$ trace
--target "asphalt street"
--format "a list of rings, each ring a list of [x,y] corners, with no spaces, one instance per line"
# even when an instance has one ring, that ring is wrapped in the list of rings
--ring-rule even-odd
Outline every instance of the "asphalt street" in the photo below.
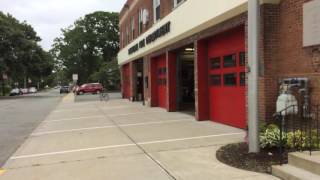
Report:
[[[5,162],[29,136],[33,131],[46,117],[58,104],[64,95],[60,95],[58,90],[50,90],[50,91],[20,96],[3,98],[0,99],[0,168]]]

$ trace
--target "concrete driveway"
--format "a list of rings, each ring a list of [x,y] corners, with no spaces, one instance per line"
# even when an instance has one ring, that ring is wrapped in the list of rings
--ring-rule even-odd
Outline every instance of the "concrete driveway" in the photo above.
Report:
[[[120,99],[114,99],[107,102],[81,102],[75,103],[73,95],[68,95],[62,101],[39,126],[11,158],[6,163],[0,179],[11,180],[91,180],[176,180],[248,179],[277,179],[271,176],[236,169],[220,163],[215,157],[215,151],[223,144],[242,141],[244,136],[244,131],[224,125],[208,122],[196,122],[193,116],[181,113],[169,113],[159,108],[148,108],[139,104]]]

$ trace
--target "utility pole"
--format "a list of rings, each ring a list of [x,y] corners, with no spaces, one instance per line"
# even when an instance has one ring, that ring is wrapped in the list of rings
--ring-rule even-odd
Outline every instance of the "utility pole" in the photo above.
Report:
[[[257,153],[260,151],[259,144],[259,120],[258,101],[259,95],[258,97],[259,60],[259,48],[260,26],[260,0],[249,0],[248,3],[248,62],[249,66],[248,73],[248,126],[249,151],[251,153]]]

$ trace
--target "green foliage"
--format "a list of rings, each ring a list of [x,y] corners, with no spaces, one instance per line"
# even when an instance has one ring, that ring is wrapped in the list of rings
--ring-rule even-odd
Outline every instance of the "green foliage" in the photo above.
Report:
[[[320,148],[318,147],[317,147],[319,143],[319,139],[317,137],[317,131],[312,129],[311,134],[309,134],[305,132],[301,132],[300,130],[295,130],[297,131],[287,133],[287,146],[290,148],[298,147],[305,148],[311,145],[312,148]],[[310,138],[311,136],[311,140]]]
[[[71,79],[73,73],[79,74],[79,83],[83,83],[94,80],[107,81],[101,77],[103,76],[105,70],[114,67],[107,67],[110,63],[106,63],[114,60],[117,54],[119,47],[118,13],[100,12],[96,12],[87,15],[83,18],[81,18],[74,23],[74,25],[62,30],[62,37],[56,38],[54,42],[53,48],[51,51],[55,59],[57,71],[64,71],[64,75],[69,79]]]
[[[318,148],[319,140],[317,137],[318,135],[316,130],[311,130],[311,134],[297,130],[286,133],[283,132],[282,137],[282,145],[283,145],[289,148],[299,148],[303,149],[309,147],[311,143],[311,148]],[[260,147],[263,148],[272,148],[279,147],[280,143],[280,130],[278,126],[274,124],[270,124],[263,127],[263,130],[260,131]]]
[[[279,146],[280,136],[280,130],[278,126],[274,124],[269,124],[265,129],[265,130],[260,132],[260,147],[263,148],[272,148],[277,147]],[[283,133],[283,139],[281,140],[285,141],[285,133]]]
[[[9,82],[17,82],[21,85],[25,79],[29,78],[33,80],[33,82],[40,81],[40,79],[45,77],[51,74],[53,66],[53,60],[50,54],[44,51],[38,44],[41,39],[37,35],[33,28],[25,22],[20,22],[9,14],[5,15],[0,11],[0,75],[4,73],[8,75],[10,79]]]
[[[116,60],[114,60],[112,61],[103,63],[97,72],[93,73],[90,77],[90,81],[94,82],[98,82],[102,83],[104,87],[108,90],[114,90],[119,89],[120,79],[120,73],[118,65]]]

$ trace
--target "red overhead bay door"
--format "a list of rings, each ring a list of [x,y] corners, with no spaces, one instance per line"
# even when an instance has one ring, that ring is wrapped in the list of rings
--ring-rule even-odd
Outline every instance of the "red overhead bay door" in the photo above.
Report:
[[[164,55],[160,56],[159,56],[152,59],[153,67],[153,73],[152,71],[154,78],[152,79],[154,82],[154,90],[152,91],[153,95],[154,105],[160,107],[166,108],[167,100],[167,73],[166,60],[166,56]]]
[[[214,121],[241,128],[246,128],[245,87],[245,35],[243,26],[213,37],[208,44],[209,70],[209,89],[210,119]]]

